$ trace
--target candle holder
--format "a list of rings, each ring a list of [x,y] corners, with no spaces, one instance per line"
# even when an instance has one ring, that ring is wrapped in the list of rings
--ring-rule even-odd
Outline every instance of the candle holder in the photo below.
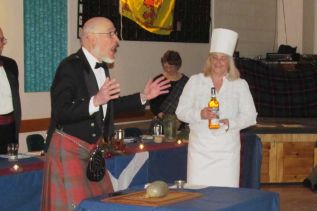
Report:
[[[176,187],[176,189],[183,189],[186,182],[183,180],[176,180],[174,183]]]
[[[115,135],[111,137],[109,137],[105,140],[102,140],[99,144],[100,148],[103,150],[104,156],[107,160],[107,158],[111,158],[112,156],[124,154],[126,145],[125,147],[124,138],[123,140],[124,135],[121,134],[121,136]]]

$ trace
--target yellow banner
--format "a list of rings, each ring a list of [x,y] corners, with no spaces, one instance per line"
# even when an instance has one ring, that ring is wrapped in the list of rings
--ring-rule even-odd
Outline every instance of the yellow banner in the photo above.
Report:
[[[162,35],[169,35],[173,28],[173,13],[175,2],[175,0],[120,0],[120,14],[134,21],[140,26],[146,30],[150,32]]]

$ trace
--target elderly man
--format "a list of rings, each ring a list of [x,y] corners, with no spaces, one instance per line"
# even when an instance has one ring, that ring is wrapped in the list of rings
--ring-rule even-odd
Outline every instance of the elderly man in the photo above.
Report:
[[[6,57],[2,56],[2,51],[4,46],[7,42],[6,38],[4,37],[2,29],[0,27],[0,100],[0,154],[4,154],[7,153],[7,147],[8,143],[18,143],[19,130],[20,126],[21,118],[21,109],[19,91],[18,72],[18,68],[16,63],[13,59]]]
[[[114,130],[113,117],[114,112],[137,110],[144,109],[144,105],[146,101],[154,98],[161,94],[167,93],[170,86],[169,81],[162,77],[154,81],[150,80],[146,84],[143,92],[130,95],[129,96],[119,97],[120,87],[119,83],[114,79],[110,79],[108,69],[105,63],[113,63],[115,59],[115,55],[119,41],[116,30],[112,22],[108,19],[101,17],[95,17],[85,22],[81,37],[81,49],[76,53],[68,57],[61,62],[57,70],[51,89],[51,95],[52,111],[51,124],[48,135],[48,139],[49,145],[46,160],[42,202],[42,210],[72,210],[82,199],[104,193],[113,191],[111,182],[107,173],[105,175],[102,180],[98,182],[87,179],[86,171],[89,153],[96,145],[101,138],[110,138]]]

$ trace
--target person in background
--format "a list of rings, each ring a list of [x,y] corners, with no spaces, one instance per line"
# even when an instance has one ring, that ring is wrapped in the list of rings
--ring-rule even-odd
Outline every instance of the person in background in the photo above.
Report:
[[[211,46],[209,55],[204,65],[203,72],[192,76],[186,85],[180,98],[176,113],[178,118],[183,121],[189,123],[190,130],[188,151],[187,182],[190,184],[212,186],[239,187],[240,161],[240,130],[255,124],[257,115],[253,99],[246,81],[240,78],[239,72],[235,66],[233,56],[234,51],[238,37],[237,33],[231,30],[218,28],[213,30],[211,41]],[[209,129],[208,124],[208,120],[215,119],[217,114],[207,105],[211,97],[211,89],[213,86],[216,91],[216,97],[219,102],[219,109],[220,129]]]
[[[159,74],[154,78],[164,77],[171,81],[171,86],[169,90],[169,93],[161,95],[158,97],[150,101],[150,108],[155,117],[162,119],[164,116],[164,114],[170,114],[174,115],[178,104],[179,98],[182,92],[184,87],[188,80],[187,76],[179,71],[182,64],[182,60],[178,52],[171,50],[166,51],[161,59],[162,69],[163,67],[163,73]]]
[[[146,101],[168,92],[169,81],[162,77],[147,82],[142,92],[119,98],[120,84],[114,79],[110,78],[107,63],[113,63],[115,59],[115,54],[119,45],[119,41],[115,27],[109,19],[102,17],[95,17],[90,19],[84,24],[81,36],[81,49],[65,59],[59,65],[51,89],[51,105],[52,109],[51,120],[47,142],[49,143],[44,170],[44,182],[42,194],[42,205],[41,210],[73,210],[80,201],[86,198],[114,191],[107,171],[101,181],[92,181],[87,178],[86,172],[90,151],[94,149],[101,139],[110,139],[114,131],[113,116],[114,112],[142,110]]]
[[[19,90],[18,72],[18,68],[17,64],[13,59],[3,56],[2,55],[3,47],[7,44],[7,40],[4,36],[2,29],[0,27],[0,154],[7,154],[7,145],[10,143],[19,143],[19,133],[21,121],[21,108]]]

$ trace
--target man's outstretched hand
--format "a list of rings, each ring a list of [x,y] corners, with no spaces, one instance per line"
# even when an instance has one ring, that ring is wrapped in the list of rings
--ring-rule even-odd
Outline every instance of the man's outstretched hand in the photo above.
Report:
[[[119,96],[120,90],[120,86],[118,82],[115,79],[111,79],[107,78],[103,85],[101,87],[97,94],[95,95],[93,100],[94,106],[99,106],[105,104],[109,101],[115,99],[117,99]]]
[[[172,85],[170,85],[170,80],[167,79],[163,76],[160,77],[153,81],[154,80],[149,80],[146,84],[144,90],[142,94],[144,94],[145,98],[145,100],[150,100],[162,94],[165,94],[169,92],[168,88]]]

